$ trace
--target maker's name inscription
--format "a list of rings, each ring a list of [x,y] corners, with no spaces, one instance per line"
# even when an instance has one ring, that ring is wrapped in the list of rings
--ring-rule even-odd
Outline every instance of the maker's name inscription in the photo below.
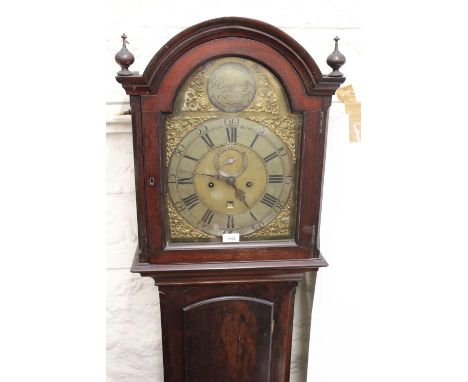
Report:
[[[251,104],[256,94],[256,85],[254,77],[248,68],[241,64],[233,62],[227,62],[217,67],[209,77],[207,85],[207,90],[208,96],[213,105],[222,111],[231,113],[243,110]]]

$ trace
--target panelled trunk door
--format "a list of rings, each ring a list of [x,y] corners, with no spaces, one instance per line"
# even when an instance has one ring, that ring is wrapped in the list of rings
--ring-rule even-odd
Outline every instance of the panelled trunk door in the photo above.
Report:
[[[273,317],[273,303],[263,300],[238,296],[232,296],[203,301],[185,308],[183,313],[184,329],[185,382],[221,381],[228,382],[268,382],[270,378],[270,364],[272,341]],[[202,321],[207,325],[199,325]]]
[[[159,286],[162,322],[165,381],[172,382],[284,382],[288,380],[291,351],[292,322],[294,311],[294,296],[297,282],[293,281],[277,282],[213,285],[197,285]]]

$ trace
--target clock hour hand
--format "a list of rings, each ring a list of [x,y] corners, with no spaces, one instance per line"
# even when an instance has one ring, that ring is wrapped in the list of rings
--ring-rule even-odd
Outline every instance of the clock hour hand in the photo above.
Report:
[[[194,175],[200,175],[205,176],[212,177],[216,179],[222,179],[222,177],[218,175],[207,174],[203,173],[193,172]]]

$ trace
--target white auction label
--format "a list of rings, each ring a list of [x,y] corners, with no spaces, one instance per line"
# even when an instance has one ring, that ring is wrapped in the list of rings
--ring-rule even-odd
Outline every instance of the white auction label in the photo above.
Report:
[[[223,233],[222,235],[222,239],[223,243],[237,243],[240,241],[240,237],[239,233]]]

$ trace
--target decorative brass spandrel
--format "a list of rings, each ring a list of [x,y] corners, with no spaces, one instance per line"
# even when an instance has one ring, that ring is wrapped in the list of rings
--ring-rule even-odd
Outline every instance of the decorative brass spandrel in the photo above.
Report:
[[[293,205],[293,201],[294,189],[289,196],[287,204],[277,217],[269,224],[263,228],[251,234],[245,236],[246,240],[253,239],[284,239],[291,238],[294,233],[294,221],[290,221],[294,216]]]
[[[170,158],[174,150],[177,145],[185,135],[198,126],[203,123],[209,120],[216,118],[215,116],[185,117],[179,117],[171,116],[166,118],[166,166],[169,164]]]
[[[266,117],[259,117],[252,115],[246,115],[246,118],[254,121],[258,122],[267,127],[280,137],[287,145],[293,157],[294,163],[296,160],[296,151],[297,129],[300,124],[302,119],[300,115],[289,114],[289,116],[272,118]]]
[[[244,111],[262,112],[274,114],[279,114],[280,108],[279,103],[279,99],[273,87],[272,82],[267,74],[261,73],[257,75],[257,84],[258,84],[256,97],[250,106]]]
[[[197,230],[192,226],[187,223],[180,215],[175,208],[171,200],[167,197],[167,212],[169,220],[168,229],[169,233],[169,237],[175,242],[200,239],[213,239],[215,236],[208,235]]]
[[[214,111],[218,110],[211,104],[206,94],[206,79],[205,75],[206,69],[206,65],[203,65],[192,77],[192,79],[190,80],[188,88],[183,92],[183,104],[180,111],[192,112],[197,111]]]

